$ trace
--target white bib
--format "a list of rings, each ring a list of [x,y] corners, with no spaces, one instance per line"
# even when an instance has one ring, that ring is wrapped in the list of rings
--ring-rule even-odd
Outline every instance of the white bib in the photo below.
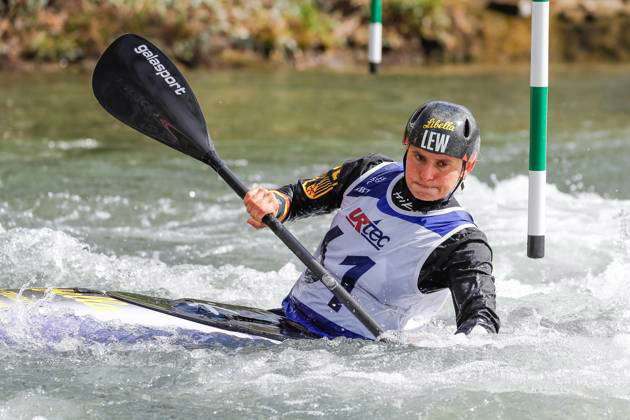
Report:
[[[450,208],[423,213],[401,210],[391,200],[391,193],[394,186],[405,173],[401,163],[386,162],[377,166],[360,177],[345,192],[340,209],[333,219],[331,227],[319,247],[316,255],[327,269],[336,276],[364,309],[386,330],[401,330],[411,318],[430,318],[440,309],[449,294],[447,289],[429,294],[422,294],[418,288],[418,277],[424,263],[433,250],[453,234],[467,227],[475,226],[471,215],[461,207]],[[307,270],[298,280],[283,304],[288,317],[308,326],[314,318],[318,321],[312,325],[312,330],[332,337],[340,335],[375,338],[332,294],[320,281],[313,281]]]

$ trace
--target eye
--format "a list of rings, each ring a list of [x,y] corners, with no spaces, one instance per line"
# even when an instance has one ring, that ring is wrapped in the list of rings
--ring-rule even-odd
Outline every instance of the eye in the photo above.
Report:
[[[449,166],[449,162],[443,160],[439,160],[437,163],[438,168],[447,168]]]
[[[424,161],[425,159],[425,157],[419,153],[415,152],[414,154],[417,161]]]

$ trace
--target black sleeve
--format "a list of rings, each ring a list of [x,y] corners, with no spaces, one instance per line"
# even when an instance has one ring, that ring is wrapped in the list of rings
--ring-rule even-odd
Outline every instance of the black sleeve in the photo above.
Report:
[[[384,162],[391,162],[392,159],[376,154],[371,154],[365,157],[346,161],[342,164],[314,178],[300,179],[297,183],[286,185],[276,190],[288,196],[290,201],[290,205],[287,216],[282,221],[291,220],[316,214],[328,213],[340,207],[344,192],[355,180],[375,166]]]
[[[500,326],[500,321],[496,312],[496,297],[494,279],[492,275],[492,251],[484,233],[476,228],[466,228],[452,236],[435,249],[424,264],[419,277],[418,286],[422,293],[429,293],[445,288],[450,288],[455,310],[457,329],[456,333],[463,333],[468,334],[476,325],[480,325],[490,332],[498,333]]]

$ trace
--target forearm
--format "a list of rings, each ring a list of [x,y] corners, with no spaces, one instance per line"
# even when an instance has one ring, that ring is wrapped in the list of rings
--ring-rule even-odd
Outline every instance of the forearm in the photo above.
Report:
[[[420,274],[418,284],[419,290],[423,293],[428,293],[445,288],[450,288],[456,316],[457,332],[467,334],[478,324],[490,332],[495,333],[499,331],[500,321],[496,313],[496,297],[494,279],[492,272],[492,251],[483,232],[475,228],[467,228],[455,234],[438,246],[425,262]]]
[[[282,220],[292,220],[316,214],[323,214],[328,213],[339,207],[340,198],[344,191],[338,191],[338,183],[331,179],[337,167],[317,177],[301,180],[294,184],[290,184],[277,189],[276,193],[280,203],[281,207],[285,206],[284,210],[285,216]],[[324,188],[318,188],[318,185],[329,186],[328,189]]]
[[[280,220],[286,221],[318,214],[325,214],[339,208],[345,191],[356,179],[373,167],[385,161],[391,161],[391,159],[377,155],[369,155],[365,157],[346,161],[341,165],[331,169],[320,175],[312,178],[300,179],[297,183],[286,185],[275,190],[281,209],[284,205],[286,211],[279,210]]]
[[[470,276],[457,278],[450,287],[455,308],[457,329],[456,333],[463,333],[468,334],[475,326],[479,325],[485,328],[489,332],[498,333],[500,326],[500,322],[496,312],[496,297],[493,277],[490,275],[477,273]]]
[[[476,325],[480,325],[490,332],[497,333],[501,324],[496,313],[496,296],[494,278],[492,274],[491,251],[489,245],[484,241],[468,241],[451,253],[450,264],[447,272],[456,315],[457,333],[462,332],[468,334]]]

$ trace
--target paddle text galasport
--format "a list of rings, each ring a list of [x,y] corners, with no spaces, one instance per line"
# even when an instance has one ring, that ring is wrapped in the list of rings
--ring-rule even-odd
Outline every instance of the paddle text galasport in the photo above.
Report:
[[[147,60],[151,64],[152,64],[157,73],[154,74],[161,76],[168,85],[174,89],[175,94],[180,95],[186,93],[186,88],[180,85],[177,81],[159,60],[157,59],[158,55],[153,53],[145,44],[141,44],[133,50],[138,54],[142,54]]]

